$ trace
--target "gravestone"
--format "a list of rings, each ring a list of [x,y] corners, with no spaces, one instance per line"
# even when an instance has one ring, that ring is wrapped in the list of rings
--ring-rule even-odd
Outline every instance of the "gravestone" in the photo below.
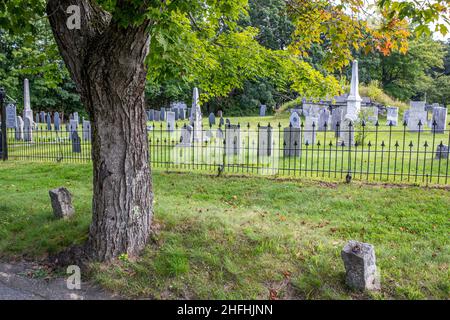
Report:
[[[79,116],[78,112],[74,112],[73,115],[73,120],[77,122],[77,126],[78,126],[80,122],[79,121]]]
[[[47,113],[46,117],[47,127],[47,131],[51,131],[52,130],[51,117],[50,113]]]
[[[212,126],[216,124],[216,119],[214,113],[210,113],[209,118],[209,125]]]
[[[40,114],[40,123],[46,123],[46,113],[43,111],[41,111]]]
[[[191,119],[192,115],[192,110],[191,108],[187,108],[186,111],[186,118],[187,118]]]
[[[179,109],[179,119],[181,120],[185,120],[186,118],[186,109]]]
[[[353,119],[346,118],[342,123],[340,129],[340,137],[339,141],[341,145],[342,144],[346,146],[354,146],[355,144],[355,127],[354,125],[356,120],[351,120]]]
[[[82,126],[82,132],[83,140],[86,141],[91,141],[91,125],[90,121],[84,120],[83,119]]]
[[[449,146],[441,144],[437,146],[436,154],[436,158],[437,160],[442,159],[448,159],[449,157],[450,152],[449,150]]]
[[[239,155],[240,153],[241,146],[240,135],[240,127],[237,125],[227,125],[225,131],[225,155]]]
[[[161,112],[162,111],[156,110],[154,112],[154,121],[157,122],[161,121]]]
[[[270,127],[259,127],[258,134],[258,156],[262,157],[271,156],[272,154],[272,128]]]
[[[354,241],[349,241],[343,249],[341,253],[341,256],[343,260],[346,272],[346,282],[349,287],[358,290],[380,290],[380,278],[377,270],[375,253],[373,245]]]
[[[403,122],[409,123],[408,122],[409,120],[410,110],[405,110],[404,114],[403,115]]]
[[[219,121],[219,126],[224,126],[225,122],[224,123],[224,119],[222,116]]]
[[[54,215],[56,218],[61,219],[69,218],[74,215],[75,211],[72,202],[72,196],[66,188],[62,187],[57,189],[51,190],[49,192],[50,197]]]
[[[28,142],[32,142],[33,140],[33,126],[32,119],[28,117],[25,117],[24,120],[24,141]]]
[[[298,114],[299,115],[304,115],[305,117],[305,114],[303,110],[304,109],[292,108],[294,109],[290,109],[290,114],[292,115],[294,112]]]
[[[189,125],[185,125],[181,128],[181,132],[180,143],[176,146],[181,147],[189,147],[192,145],[193,135],[193,127]]]
[[[330,124],[329,126],[330,118],[330,113],[328,109],[326,108],[322,108],[319,113],[318,124],[318,131],[329,131],[330,129]]]
[[[212,130],[209,129],[205,131],[205,136],[210,140],[214,138],[214,136]]]
[[[217,114],[219,118],[223,118],[223,111],[221,110],[219,110]]]
[[[148,121],[154,121],[154,112],[156,112],[152,109],[151,109],[147,111]]]
[[[232,124],[231,123],[229,119],[226,119],[225,123],[227,127],[228,126]]]
[[[15,139],[19,141],[25,140],[24,139],[24,122],[22,118],[23,117],[17,116],[16,122],[17,124],[15,132]]]
[[[398,120],[399,108],[395,107],[387,107],[387,121],[386,125],[390,125],[391,122],[393,126],[397,126],[398,124]]]
[[[173,108],[173,111],[175,115],[175,121],[178,121],[180,118],[180,109],[178,108]]]
[[[378,107],[365,107],[367,114],[367,121],[372,124],[374,125],[377,123],[378,119]]]
[[[337,108],[333,108],[331,118],[331,130],[333,130],[336,134],[336,138],[338,135],[338,123],[340,127],[341,122],[342,123],[344,112],[344,108],[340,107]]]
[[[73,131],[71,134],[72,148],[72,152],[75,153],[81,153],[81,140],[78,134],[78,131]],[[73,119],[72,121],[74,121]]]
[[[300,128],[301,122],[301,121],[300,117],[298,113],[295,112],[291,114],[290,119],[290,125],[294,128]]]
[[[35,116],[35,121],[36,125],[40,123],[39,118],[39,113],[36,113]]]
[[[431,127],[435,133],[445,133],[447,122],[447,108],[439,107],[435,107],[433,108],[432,119],[432,125]]]
[[[284,128],[284,144],[283,142],[284,156],[287,157],[296,156],[300,156],[301,137],[301,130],[300,128],[288,127],[289,128]]]
[[[309,117],[305,117],[305,120],[303,133],[304,139],[304,143],[310,145],[315,145],[318,128],[318,123],[319,119],[318,117],[308,116]]]
[[[216,138],[220,140],[223,140],[224,138],[224,134],[222,129],[220,128],[218,128],[216,134]]]
[[[60,131],[60,116],[58,112],[55,112],[54,115],[54,130],[56,131]]]
[[[266,109],[267,109],[266,105],[261,105],[260,108],[260,117],[265,117],[266,115]]]
[[[408,129],[413,132],[421,130],[422,132],[425,128],[426,123],[427,125],[427,111],[425,111],[425,102],[421,101],[411,101],[410,104],[411,108],[409,110],[409,117],[407,123]],[[421,125],[418,124],[421,123]]]
[[[175,112],[170,112],[170,111],[166,113],[167,123],[167,129],[169,132],[173,132],[175,129],[176,120],[175,119]]]
[[[166,110],[163,106],[161,109],[160,107],[160,121],[165,121],[166,119]]]
[[[74,139],[74,133],[76,133],[78,128],[78,121],[71,119],[69,123],[68,134],[69,132],[69,139],[72,140]],[[78,137],[78,134],[77,135]]]
[[[17,124],[17,113],[16,106],[13,104],[8,104],[6,107],[6,128],[11,129],[16,128]]]

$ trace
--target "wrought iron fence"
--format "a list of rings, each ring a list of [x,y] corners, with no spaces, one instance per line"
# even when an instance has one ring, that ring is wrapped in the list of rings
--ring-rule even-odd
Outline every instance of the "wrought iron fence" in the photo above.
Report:
[[[200,171],[222,173],[267,175],[295,177],[309,177],[334,180],[352,180],[449,184],[449,158],[450,130],[437,129],[436,123],[430,124],[431,129],[419,122],[416,130],[411,132],[405,122],[400,126],[363,123],[354,127],[350,126],[343,130],[338,123],[334,128],[328,128],[326,123],[320,128],[314,124],[307,129],[303,123],[297,128],[279,125],[232,125],[206,126],[196,128],[187,124],[176,124],[173,129],[166,123],[158,122],[148,126],[149,160],[153,168],[160,168],[172,171]],[[91,132],[80,129],[75,132],[70,132],[69,126],[62,125],[59,131],[50,130],[45,126],[38,127],[29,132],[8,129],[7,140],[9,160],[22,159],[47,161],[86,162],[91,161]]]

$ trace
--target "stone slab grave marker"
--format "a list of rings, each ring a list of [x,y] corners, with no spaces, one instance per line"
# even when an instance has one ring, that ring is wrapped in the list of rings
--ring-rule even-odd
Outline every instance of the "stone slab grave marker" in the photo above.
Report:
[[[181,128],[181,132],[180,143],[176,146],[179,147],[189,147],[192,145],[193,135],[193,127],[189,125],[185,125]]]
[[[24,122],[21,116],[17,116],[17,124],[15,132],[15,139],[19,141],[25,140],[24,139]]]
[[[301,130],[300,128],[288,127],[289,128],[284,128],[284,140],[283,144],[284,156],[287,157],[296,156],[300,156],[301,152],[301,145],[302,141],[301,136]]]
[[[431,127],[434,132],[437,133],[445,133],[446,128],[447,124],[447,108],[439,107],[435,107],[433,108],[432,119],[432,123]]]
[[[387,120],[386,125],[390,125],[391,122],[393,127],[398,125],[398,123],[399,107],[387,107]]]
[[[179,119],[181,120],[185,120],[186,118],[186,110],[184,107],[183,109],[179,109]]]
[[[73,120],[77,122],[77,124],[78,126],[80,122],[79,121],[79,116],[78,112],[74,112],[73,115]]]
[[[272,128],[267,126],[261,126],[263,127],[259,127],[258,134],[258,156],[263,157],[267,157],[272,155],[272,146],[273,148],[272,142],[273,144],[272,137]]]
[[[75,153],[81,153],[81,140],[78,134],[78,131],[76,130],[71,133],[72,148],[72,152]]]
[[[43,111],[41,111],[40,114],[40,123],[46,123],[46,113]]]
[[[173,108],[173,112],[175,113],[175,121],[178,121],[180,118],[180,110],[177,106],[177,108]]]
[[[406,122],[407,124],[409,120],[410,110],[405,110],[403,116],[403,120],[404,124]]]
[[[63,187],[55,189],[49,191],[49,195],[50,197],[54,215],[58,219],[65,219],[69,218],[73,216],[75,212],[74,208],[72,204],[72,195],[66,188]]]
[[[160,121],[165,121],[166,119],[166,110],[163,106],[161,109],[160,107]]]
[[[265,117],[266,115],[267,106],[265,105],[261,105],[260,108],[260,117]]]
[[[224,138],[224,134],[222,129],[220,128],[218,128],[216,134],[216,138],[220,140],[223,140]],[[223,119],[222,117],[221,119]]]
[[[36,125],[40,123],[39,118],[39,113],[36,113],[35,116],[35,121]]]
[[[161,121],[161,112],[162,111],[156,110],[154,112],[154,121],[157,122]]]
[[[225,132],[225,154],[228,156],[235,155],[239,155],[240,153],[241,148],[240,131],[240,127],[237,125],[226,125]]]
[[[56,131],[60,131],[61,129],[61,127],[60,122],[61,124],[60,116],[58,112],[55,112],[54,115],[54,130]]]
[[[216,119],[214,113],[210,113],[209,118],[209,125],[212,126],[216,124]]]
[[[340,126],[342,122],[344,114],[344,108],[340,107],[336,108],[333,108],[331,118],[331,130],[335,132],[335,136],[337,137],[339,136],[338,127],[338,123],[340,127]],[[339,127],[339,131],[340,131],[340,129]]]
[[[51,131],[52,129],[51,114],[49,113],[47,113],[46,117],[47,127],[47,131]]]
[[[32,142],[33,140],[33,127],[32,118],[26,117],[24,119],[24,141],[28,142]]]
[[[223,118],[223,111],[221,110],[219,110],[217,114],[219,118]]]
[[[374,125],[377,123],[378,119],[378,107],[365,107],[367,114],[367,121],[372,124]]]
[[[147,111],[147,117],[148,121],[154,121],[154,111],[155,110],[151,109]]]
[[[449,147],[449,146],[441,144],[437,146],[436,154],[435,158],[436,160],[443,159],[449,159],[450,152]]]
[[[175,117],[175,112],[170,112],[170,111],[166,113],[167,121],[167,129],[169,132],[173,132],[175,129],[176,120]]]
[[[224,126],[225,122],[223,117],[221,117],[219,121],[219,126]]]
[[[69,123],[68,131],[69,135],[69,139],[72,140],[74,139],[73,135],[78,129],[78,122],[76,120],[72,119],[71,119]]]
[[[17,124],[17,113],[16,106],[13,104],[8,104],[6,107],[6,128],[11,129],[12,129],[16,128]]]
[[[330,129],[330,111],[326,108],[324,108],[319,111],[319,114],[317,128],[315,128],[319,131],[329,131]]]
[[[349,287],[358,290],[380,290],[380,277],[377,269],[376,262],[375,251],[372,245],[351,240],[347,243],[341,252],[341,256],[343,260],[346,272],[346,282]]]
[[[308,116],[309,117],[305,117],[304,129],[303,130],[304,144],[308,144],[310,147],[315,145],[318,128],[318,123],[319,119],[318,117]]]
[[[299,114],[297,112],[293,112],[290,117],[290,125],[294,128],[300,128],[301,122],[301,120]]]
[[[86,120],[83,119],[82,126],[82,136],[84,141],[91,141],[91,125],[90,121]]]
[[[423,101],[411,101],[410,103],[409,116],[407,123],[408,129],[413,132],[418,131],[423,131],[425,128],[427,124],[427,111],[425,111],[425,104],[427,104]],[[419,126],[419,121],[421,124],[421,126]]]

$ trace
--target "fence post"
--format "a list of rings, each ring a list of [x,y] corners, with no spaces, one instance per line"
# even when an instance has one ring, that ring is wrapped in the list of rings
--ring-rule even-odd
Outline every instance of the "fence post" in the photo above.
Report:
[[[7,138],[7,130],[6,123],[7,119],[6,114],[6,105],[4,102],[6,95],[4,88],[0,88],[0,105],[2,113],[1,120],[1,152],[2,160],[5,161],[8,159]]]

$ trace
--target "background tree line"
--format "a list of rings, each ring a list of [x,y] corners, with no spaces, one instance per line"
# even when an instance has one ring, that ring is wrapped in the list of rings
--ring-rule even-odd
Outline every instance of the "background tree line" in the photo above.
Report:
[[[310,74],[323,84],[322,93],[336,91],[337,81],[325,80],[327,76],[341,81],[348,78],[351,73],[349,65],[343,66],[327,57],[329,42],[314,43],[302,54],[295,52],[288,57],[289,46],[295,39],[297,21],[290,15],[286,0],[249,0],[248,15],[243,15],[237,22],[242,31],[239,36],[234,39],[217,36],[221,50],[207,52],[197,45],[195,38],[176,38],[170,32],[164,33],[164,24],[152,41],[151,55],[162,62],[151,67],[146,87],[146,96],[149,107],[158,108],[179,100],[190,102],[192,86],[208,87],[210,95],[204,99],[207,111],[225,110],[228,115],[255,115],[261,104],[266,104],[270,109],[298,97],[300,93],[293,84],[300,63],[306,62],[321,73],[313,75],[306,65],[301,66],[301,77]],[[32,104],[36,110],[71,112],[75,111],[84,112],[79,96],[58,51],[47,21],[43,19],[34,22],[35,31],[13,36],[0,28],[0,84],[6,88],[9,95],[22,105],[22,80],[28,78],[31,84]],[[430,35],[411,33],[408,39],[408,51],[394,50],[389,54],[384,54],[382,49],[366,51],[362,48],[352,48],[351,55],[360,61],[360,77],[363,84],[375,84],[391,96],[399,100],[424,99],[431,103],[450,104],[450,42],[434,41]],[[199,20],[186,21],[205,33],[210,32],[201,26]],[[212,72],[207,66],[218,64],[217,72]],[[184,53],[183,57],[177,56],[176,50]],[[338,67],[329,68],[327,63]],[[180,22],[180,29],[186,27]],[[227,28],[224,24],[224,35]]]

